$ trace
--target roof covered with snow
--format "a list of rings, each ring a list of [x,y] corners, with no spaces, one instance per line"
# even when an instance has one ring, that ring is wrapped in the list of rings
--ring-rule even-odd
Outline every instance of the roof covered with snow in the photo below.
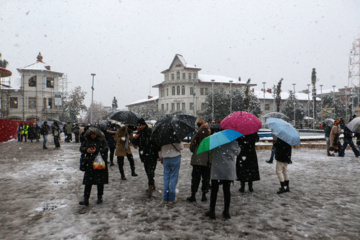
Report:
[[[300,101],[308,100],[308,94],[304,93],[296,92],[295,95],[297,100],[302,100]],[[253,92],[256,97],[261,100],[262,99],[264,99],[264,92],[262,91],[255,91]],[[280,95],[282,100],[288,99],[290,95],[289,91],[282,91]],[[265,92],[265,99],[274,99],[274,97],[272,93]],[[318,98],[317,97],[317,101],[319,101],[322,99]],[[312,100],[312,96],[310,94],[310,100]]]
[[[241,81],[240,79],[224,76],[218,75],[216,75],[198,74],[198,78],[200,82],[213,82],[210,80],[214,80],[214,83],[226,83],[230,84],[230,82],[231,80],[233,85],[234,84],[246,85],[246,81],[242,82]],[[251,86],[255,86],[258,84],[252,84],[250,83]]]
[[[127,105],[126,104],[126,108],[128,106],[139,104],[142,104],[143,103],[155,101],[159,99],[159,98],[160,97],[156,96],[154,97],[153,97],[149,99],[148,98],[139,100],[134,102]]]

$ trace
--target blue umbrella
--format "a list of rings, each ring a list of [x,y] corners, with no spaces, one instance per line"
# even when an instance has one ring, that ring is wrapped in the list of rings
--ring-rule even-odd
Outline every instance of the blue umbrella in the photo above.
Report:
[[[268,118],[266,121],[266,125],[270,128],[274,135],[289,144],[289,145],[300,146],[300,137],[299,133],[292,125],[285,121],[281,119],[275,118]]]
[[[231,142],[236,139],[240,137],[245,136],[243,134],[231,129],[227,129],[222,131],[214,133],[214,134],[209,136],[209,137],[203,139],[200,144],[198,148],[197,154],[201,153],[202,152],[208,151],[225,144]]]

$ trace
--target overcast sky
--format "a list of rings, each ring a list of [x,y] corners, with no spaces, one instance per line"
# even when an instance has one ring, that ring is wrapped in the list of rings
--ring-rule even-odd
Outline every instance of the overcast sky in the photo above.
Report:
[[[168,68],[176,54],[181,54],[189,64],[195,64],[203,70],[199,73],[221,75],[236,78],[240,77],[245,81],[249,78],[258,85],[255,90],[262,89],[262,82],[266,82],[266,88],[271,87],[284,77],[283,90],[293,89],[292,83],[296,83],[296,90],[308,89],[306,84],[311,83],[311,68],[317,68],[318,85],[323,84],[323,89],[330,89],[332,85],[343,87],[348,84],[348,73],[349,55],[353,40],[360,37],[360,0],[354,0],[292,0],[258,0],[254,1],[230,0],[213,1],[209,0],[102,0],[0,0],[0,51],[9,64],[7,68],[13,72],[13,83],[21,77],[15,70],[35,62],[37,54],[41,52],[45,62],[51,66],[52,70],[68,74],[69,90],[79,85],[87,92],[86,103],[89,106],[91,99],[91,73],[96,73],[95,82],[94,100],[109,106],[116,95],[120,107],[151,95],[158,95],[158,89],[150,87],[163,81],[162,71]]]

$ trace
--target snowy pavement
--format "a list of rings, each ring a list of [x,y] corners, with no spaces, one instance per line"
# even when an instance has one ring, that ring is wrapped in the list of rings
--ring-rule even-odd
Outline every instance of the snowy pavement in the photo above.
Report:
[[[293,163],[289,167],[291,192],[278,195],[279,182],[275,173],[275,164],[270,165],[264,162],[269,158],[270,150],[257,150],[261,180],[254,183],[254,192],[239,193],[239,181],[230,187],[232,196],[230,210],[231,220],[224,220],[221,215],[223,208],[223,194],[220,188],[216,208],[217,220],[211,220],[203,215],[209,206],[209,202],[200,202],[200,193],[197,194],[198,203],[190,203],[185,200],[190,194],[191,167],[190,162],[190,151],[186,149],[182,151],[182,159],[178,187],[178,203],[171,206],[162,204],[162,165],[158,164],[156,172],[156,190],[153,199],[148,200],[144,193],[147,186],[147,180],[137,150],[133,150],[138,177],[131,177],[129,163],[125,160],[126,181],[121,181],[117,164],[109,169],[110,183],[105,185],[104,202],[100,205],[96,204],[96,186],[93,187],[89,208],[77,204],[83,197],[82,172],[78,170],[79,162],[79,143],[62,143],[61,149],[54,149],[53,143],[49,141],[47,150],[42,150],[42,143],[21,143],[12,141],[0,144],[0,186],[1,190],[0,201],[0,239],[6,240],[33,239],[211,239],[360,239],[360,158],[356,158],[351,150],[347,150],[345,158],[335,157],[326,157],[324,149],[293,149]]]

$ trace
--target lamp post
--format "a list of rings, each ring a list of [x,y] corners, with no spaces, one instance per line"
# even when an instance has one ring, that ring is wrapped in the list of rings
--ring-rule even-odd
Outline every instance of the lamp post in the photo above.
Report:
[[[214,81],[216,80],[213,79],[211,80],[212,84],[212,121],[214,121]]]
[[[91,73],[92,77],[92,88],[91,86],[92,91],[91,104],[91,115],[90,122],[92,125],[93,121],[93,100],[94,84],[94,76],[96,75],[95,73]]]
[[[296,116],[295,101],[295,85],[297,84],[293,83],[293,87],[294,97],[294,126],[296,129]]]
[[[336,117],[336,113],[335,98],[335,89],[336,85],[331,86],[333,87],[333,100],[334,114],[334,120]]]
[[[196,80],[194,77],[193,82],[193,94],[192,92],[193,98],[193,114],[195,117],[195,94],[196,96],[195,89],[195,80]]]
[[[311,111],[309,111],[310,109],[309,110],[310,106],[310,100],[309,96],[310,90],[310,84],[307,84],[308,88],[308,119],[310,114],[309,112]]]
[[[321,94],[321,112],[319,113],[322,113],[322,107],[323,103],[322,105],[322,89],[323,85],[320,85],[321,92],[320,96]],[[320,119],[322,120],[322,114],[321,115]]]
[[[232,98],[233,94],[232,89],[232,84],[233,80],[229,80],[230,84],[230,115],[232,112]]]
[[[265,90],[266,92],[265,87],[266,82],[262,82],[263,86],[263,93],[264,91],[263,95],[263,99],[264,109],[264,113],[265,111]]]

